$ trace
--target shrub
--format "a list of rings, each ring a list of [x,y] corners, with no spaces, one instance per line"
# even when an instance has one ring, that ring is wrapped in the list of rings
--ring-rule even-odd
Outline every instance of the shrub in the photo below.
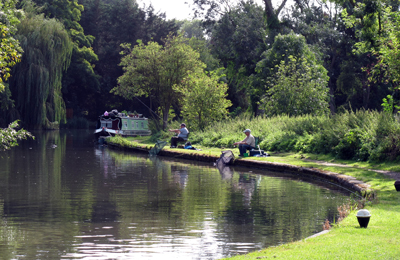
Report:
[[[243,130],[248,128],[252,130],[252,134],[260,138],[260,148],[267,151],[286,151],[303,152],[319,154],[332,154],[342,159],[383,161],[384,160],[399,160],[400,154],[400,125],[397,119],[386,113],[360,110],[355,112],[346,112],[332,116],[328,115],[313,116],[305,115],[294,117],[283,115],[268,117],[263,116],[252,118],[248,115],[218,122],[203,131],[191,133],[191,142],[210,147],[231,147],[232,143],[244,139]]]

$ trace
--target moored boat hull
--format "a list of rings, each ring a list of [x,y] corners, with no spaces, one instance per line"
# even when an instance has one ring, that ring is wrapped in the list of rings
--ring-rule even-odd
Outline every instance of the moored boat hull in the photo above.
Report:
[[[117,135],[126,136],[147,136],[152,134],[148,127],[148,119],[144,117],[137,115],[126,115],[122,113],[119,113],[114,110],[109,113],[107,112],[99,117],[96,129],[94,133],[97,137],[104,136],[113,136]]]

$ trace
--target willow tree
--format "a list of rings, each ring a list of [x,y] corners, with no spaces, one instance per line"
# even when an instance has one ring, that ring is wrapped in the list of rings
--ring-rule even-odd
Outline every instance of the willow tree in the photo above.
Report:
[[[94,52],[92,45],[95,39],[93,36],[85,34],[84,30],[80,23],[81,16],[84,9],[84,5],[78,3],[78,0],[30,0],[40,6],[37,10],[45,15],[46,18],[56,19],[62,23],[73,43],[73,49],[70,64],[67,70],[63,75],[62,89],[63,97],[69,108],[72,108],[76,111],[89,110],[95,106],[94,95],[100,91],[100,86],[99,77],[94,70],[94,63],[98,61],[98,57]],[[96,1],[98,6],[98,1]]]
[[[61,89],[62,72],[68,68],[71,56],[73,45],[69,36],[61,23],[54,19],[47,19],[42,15],[29,14],[18,26],[18,33],[16,37],[19,41],[24,53],[20,63],[14,67],[13,76],[10,81],[10,88],[21,118],[26,125],[37,128],[52,128],[54,122],[66,122],[65,108],[65,104],[62,98]]]

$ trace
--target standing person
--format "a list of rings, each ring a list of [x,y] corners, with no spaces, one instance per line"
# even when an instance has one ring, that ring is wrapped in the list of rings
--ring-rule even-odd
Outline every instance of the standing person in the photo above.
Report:
[[[183,142],[187,140],[189,132],[184,123],[183,122],[180,126],[180,129],[169,129],[170,132],[174,132],[178,135],[176,136],[171,137],[171,148],[176,148],[178,142]]]
[[[255,139],[253,135],[251,135],[251,130],[249,129],[247,129],[243,131],[246,135],[246,137],[244,140],[237,142],[236,142],[232,145],[239,145],[239,152],[240,152],[239,156],[243,156],[244,152],[245,154],[247,150],[255,149]]]

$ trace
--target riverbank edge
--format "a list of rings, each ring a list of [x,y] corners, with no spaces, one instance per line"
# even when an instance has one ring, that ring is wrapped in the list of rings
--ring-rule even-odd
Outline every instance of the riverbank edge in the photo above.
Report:
[[[373,190],[371,189],[370,185],[359,180],[354,177],[343,174],[327,171],[316,168],[309,168],[287,164],[257,160],[253,160],[250,158],[236,158],[231,165],[234,166],[240,166],[250,168],[254,168],[278,172],[287,172],[305,175],[305,177],[320,180],[325,180],[336,184],[352,191],[358,193],[364,197],[368,196],[369,194],[373,194]],[[186,150],[182,153],[178,147],[172,150],[161,150],[158,154],[158,156],[162,156],[175,158],[214,163],[219,157],[219,156],[203,154],[195,150]],[[145,153],[149,153],[150,149],[145,146],[132,147],[128,147],[112,143],[107,143],[108,147],[115,149]]]
[[[335,163],[322,160],[320,156],[313,159],[308,159],[301,154],[295,155],[284,154],[281,161],[279,153],[277,157],[257,158],[252,159],[246,158],[237,159],[233,165],[240,165],[239,161],[253,160],[251,161],[268,160],[265,164],[278,168],[280,166],[287,166],[291,169],[303,170],[310,169],[314,175],[316,169],[320,173],[331,173],[323,170],[332,167],[336,171],[342,173],[333,175],[349,175],[354,176],[355,171],[365,171],[365,174],[357,175],[368,180],[368,185],[362,187],[360,183],[356,186],[361,187],[363,199],[364,204],[373,216],[373,220],[367,229],[360,228],[356,220],[356,211],[351,209],[348,216],[338,223],[334,223],[329,232],[321,232],[309,237],[277,246],[268,247],[261,250],[229,257],[223,259],[234,260],[274,258],[300,260],[299,259],[400,259],[398,248],[399,240],[398,235],[400,231],[398,227],[399,219],[400,205],[397,192],[393,188],[392,183],[393,177],[387,174],[385,170],[378,170],[368,169],[372,166],[352,166],[345,163]],[[200,160],[214,163],[219,156],[221,150],[210,149],[201,147],[204,151],[190,151],[183,149],[173,149],[167,148],[159,155],[180,158]],[[119,146],[126,147],[109,146],[116,149],[138,151],[148,154],[153,145],[134,142],[119,142]],[[325,177],[333,181],[332,175],[325,175]],[[382,174],[383,179],[372,172]],[[182,155],[188,153],[195,153],[191,156]],[[399,173],[395,172],[397,177],[400,181]],[[302,165],[301,162],[306,162],[307,166]],[[137,147],[134,149],[127,148],[132,146]],[[287,156],[289,163],[284,160]],[[295,161],[300,158],[299,164]],[[295,158],[294,163],[290,158]],[[281,167],[280,171],[284,171]]]

